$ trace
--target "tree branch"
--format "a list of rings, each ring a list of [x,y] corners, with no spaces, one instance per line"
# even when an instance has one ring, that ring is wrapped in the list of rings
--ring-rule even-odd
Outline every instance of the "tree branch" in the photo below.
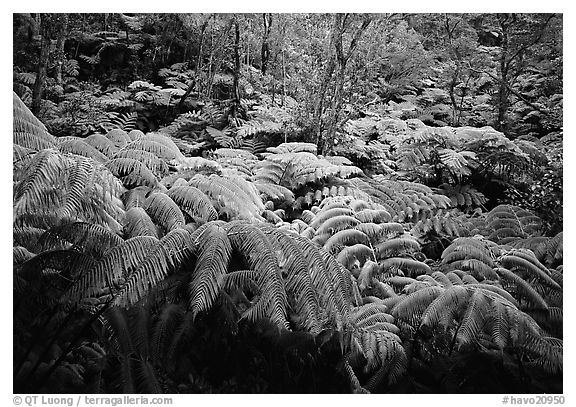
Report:
[[[513,94],[517,97],[527,105],[531,107],[535,110],[546,115],[550,114],[550,111],[548,109],[544,109],[527,100],[526,97],[519,92],[514,89],[507,83],[501,79],[494,75],[489,72],[473,69],[468,62],[468,68],[472,71],[481,74],[486,74],[497,81],[505,86],[509,92]]]

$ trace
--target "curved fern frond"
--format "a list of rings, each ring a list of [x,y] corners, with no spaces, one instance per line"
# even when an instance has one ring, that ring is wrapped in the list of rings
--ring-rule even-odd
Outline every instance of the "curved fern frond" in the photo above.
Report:
[[[548,306],[546,302],[542,297],[530,284],[520,277],[514,273],[506,269],[502,268],[496,268],[496,272],[500,275],[502,279],[511,283],[515,286],[518,295],[520,295],[526,299],[530,303],[537,308],[548,309]]]
[[[55,147],[57,143],[56,139],[47,131],[43,123],[38,120],[16,94],[13,91],[13,143],[33,150],[38,151]]]
[[[182,228],[186,223],[183,215],[177,204],[167,195],[161,192],[157,192],[151,194],[146,200],[144,204],[144,208],[151,218],[166,231],[171,231],[178,228]]]
[[[247,224],[232,221],[227,227],[227,234],[233,248],[241,252],[247,260],[251,269],[257,271],[260,275],[260,285],[263,296],[258,299],[255,305],[248,309],[244,317],[255,320],[262,318],[269,318],[275,323],[282,327],[288,328],[287,314],[288,300],[286,295],[285,286],[274,250],[262,231]]]
[[[367,235],[358,230],[352,229],[345,229],[347,230],[342,230],[336,233],[329,238],[324,245],[323,249],[330,253],[334,253],[338,252],[344,248],[344,246],[348,246],[360,243],[368,246],[370,245],[370,241]]]
[[[177,269],[186,260],[193,254],[194,247],[190,232],[183,229],[175,229],[166,234],[158,243],[151,248],[143,260],[136,265],[133,269],[129,269],[125,277],[125,282],[121,287],[120,291],[116,294],[115,304],[124,306],[134,304],[147,295],[150,289],[154,287],[166,277],[170,271]]]
[[[431,274],[432,272],[430,268],[427,264],[413,259],[405,258],[392,257],[384,260],[380,263],[383,270],[398,269],[409,272],[410,276],[417,276],[423,274]]]
[[[160,178],[168,174],[169,170],[168,166],[165,161],[159,158],[152,153],[146,151],[140,150],[131,150],[123,149],[114,154],[112,158],[115,159],[119,159],[124,158],[136,160],[140,162],[145,166],[151,170],[154,174]]]
[[[106,167],[127,186],[137,186],[144,185],[153,187],[158,184],[158,180],[152,171],[143,163],[135,159],[123,157],[125,158],[114,158],[106,163]]]
[[[120,129],[112,129],[107,133],[105,137],[112,141],[117,148],[123,148],[132,141],[132,140],[124,130]]]
[[[60,225],[46,231],[41,237],[39,241],[44,251],[65,245],[71,245],[85,252],[98,256],[104,255],[106,251],[124,242],[117,234],[113,233],[107,228],[100,225],[83,222],[75,222],[73,223]]]
[[[196,187],[188,186],[173,186],[166,194],[180,207],[182,211],[186,213],[194,219],[199,219],[205,222],[207,222],[218,219],[218,214],[216,210],[212,205],[209,198],[200,190]]]
[[[394,255],[398,255],[398,253],[415,252],[420,251],[421,247],[417,240],[410,238],[401,237],[393,239],[380,243],[374,247],[377,258],[380,259],[391,257],[394,253]]]
[[[504,255],[499,260],[502,266],[512,271],[517,270],[521,270],[531,275],[540,279],[550,286],[557,289],[561,289],[561,287],[545,272],[542,269],[532,262],[516,255]]]
[[[143,208],[135,206],[129,209],[125,214],[124,233],[127,238],[132,238],[138,236],[150,236],[158,238],[158,231],[156,226],[148,214]]]
[[[195,244],[198,248],[198,258],[195,269],[193,273],[193,278],[189,285],[190,297],[190,306],[194,314],[208,310],[214,303],[223,285],[223,279],[228,267],[232,251],[232,247],[225,230],[217,225],[209,224],[196,239]]]
[[[99,151],[109,158],[112,158],[118,150],[118,148],[113,141],[106,137],[100,134],[93,134],[88,136],[84,139],[86,143],[92,146]]]
[[[89,297],[100,292],[106,286],[110,287],[113,282],[124,276],[131,270],[138,266],[146,257],[152,251],[159,245],[158,239],[150,236],[139,236],[127,240],[123,243],[113,248],[100,260],[90,269],[85,271],[70,289],[66,300],[71,300],[73,305],[78,303],[82,298]]]
[[[66,138],[60,138],[57,146],[58,150],[64,153],[70,153],[86,157],[91,158],[99,162],[104,163],[108,160],[107,156],[89,144],[83,139],[76,137],[68,137]]]

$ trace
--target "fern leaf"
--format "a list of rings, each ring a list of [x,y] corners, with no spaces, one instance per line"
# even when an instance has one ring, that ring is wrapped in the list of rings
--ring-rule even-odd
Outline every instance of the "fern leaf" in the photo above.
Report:
[[[108,160],[108,157],[94,147],[87,143],[83,139],[75,137],[69,137],[65,139],[60,138],[57,146],[58,150],[64,153],[70,153],[86,157],[91,158],[99,162],[104,163]]]
[[[132,207],[127,211],[125,216],[124,231],[127,238],[130,238],[138,236],[150,236],[158,238],[158,231],[152,220],[146,211],[140,207]]]
[[[391,314],[397,319],[404,321],[415,328],[420,325],[421,316],[435,299],[445,291],[443,289],[437,286],[424,288],[406,296],[397,303],[391,311]]]
[[[89,136],[84,139],[86,143],[92,146],[103,154],[108,158],[112,158],[118,149],[112,140],[100,134],[94,134]]]
[[[557,289],[561,289],[561,287],[546,273],[539,267],[533,263],[527,260],[516,255],[510,255],[508,256],[504,256],[500,258],[500,262],[502,266],[511,270],[519,269],[524,271],[531,275],[540,279],[550,286]]]
[[[201,191],[197,188],[190,186],[181,186],[177,187],[172,187],[166,194],[186,213],[194,219],[200,219],[204,222],[208,222],[217,219],[218,214],[212,205],[209,198]]]
[[[171,231],[177,228],[182,228],[186,223],[183,215],[177,204],[166,194],[160,192],[149,195],[144,204],[144,208],[151,218],[165,230],[167,231]]]
[[[400,269],[404,271],[409,271],[411,275],[415,276],[423,274],[431,274],[432,272],[429,266],[425,263],[415,260],[404,258],[393,257],[383,260],[381,264],[383,270],[392,269]]]
[[[216,225],[209,224],[204,230],[196,239],[198,247],[198,258],[195,269],[193,273],[193,278],[189,285],[190,297],[190,306],[194,314],[208,310],[213,304],[216,299],[223,284],[223,278],[226,273],[228,265],[230,261],[232,251],[232,247],[225,230]]]
[[[505,280],[510,282],[515,285],[518,294],[523,296],[523,297],[537,308],[548,309],[548,306],[546,302],[538,292],[527,282],[523,279],[512,272],[506,269],[502,268],[496,268],[496,272]]]
[[[352,229],[348,229],[346,230],[342,230],[336,233],[329,238],[324,245],[324,250],[331,253],[335,253],[340,251],[344,246],[348,246],[360,243],[369,246],[370,244],[369,238],[365,234],[358,230]]]
[[[396,238],[381,243],[374,247],[375,252],[378,259],[389,257],[393,254],[408,252],[415,252],[420,251],[420,245],[415,239],[411,238]]]
[[[90,269],[84,272],[71,288],[66,299],[70,300],[73,304],[77,304],[82,298],[90,296],[97,293],[103,288],[124,275],[134,268],[141,264],[148,254],[158,246],[159,242],[156,238],[148,236],[139,236],[130,239],[108,251],[105,256]]]
[[[116,147],[122,149],[128,145],[132,140],[124,130],[120,129],[112,129],[106,134],[106,138],[113,142]]]
[[[124,158],[115,158],[107,162],[106,167],[127,186],[139,186],[144,185],[153,187],[157,185],[158,179],[146,165],[135,159],[122,157]]]
[[[266,317],[270,318],[273,322],[282,327],[288,328],[287,314],[288,300],[286,296],[285,286],[279,266],[272,247],[262,231],[249,225],[236,222],[231,222],[227,228],[229,238],[233,248],[240,251],[247,260],[251,269],[256,271],[261,275],[260,282],[263,296],[259,298],[256,304],[245,313],[245,317],[253,319],[255,318]]]

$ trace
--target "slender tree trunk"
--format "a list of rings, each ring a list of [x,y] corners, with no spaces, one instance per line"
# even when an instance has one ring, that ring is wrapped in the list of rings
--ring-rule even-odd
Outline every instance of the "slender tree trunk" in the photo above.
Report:
[[[508,107],[508,99],[509,95],[508,88],[508,66],[507,62],[508,54],[508,29],[509,25],[508,22],[509,16],[505,16],[500,18],[500,24],[502,31],[501,53],[499,61],[499,72],[498,70],[499,82],[497,104],[498,113],[497,116],[497,120],[495,124],[496,129],[500,131],[504,131],[506,127],[506,119]]]
[[[270,55],[269,46],[269,38],[272,21],[272,13],[264,13],[263,16],[264,29],[261,50],[261,61],[262,61],[261,65],[262,75],[266,74],[269,59]]]
[[[282,55],[281,53],[282,61],[282,96],[281,105],[284,106],[285,102],[286,95],[285,78],[286,76],[285,65],[284,50],[282,47]]]
[[[64,50],[68,20],[68,14],[63,14],[57,18],[61,19],[58,34],[56,45],[56,59],[55,78],[58,85],[63,86],[62,69],[64,61]]]
[[[335,48],[336,60],[338,64],[338,69],[336,73],[334,91],[331,103],[331,107],[327,127],[326,135],[323,138],[319,133],[318,144],[318,151],[324,155],[330,152],[333,146],[334,141],[337,128],[339,124],[340,111],[343,103],[343,92],[347,63],[353,54],[355,49],[362,34],[368,27],[371,21],[370,15],[365,15],[361,24],[355,31],[353,35],[348,49],[344,52],[343,45],[343,35],[350,23],[350,16],[346,14],[336,14],[334,23],[335,27],[333,34],[333,44]]]
[[[184,102],[194,89],[196,86],[199,96],[202,91],[202,85],[201,74],[203,58],[202,59],[203,54],[204,36],[208,23],[210,16],[202,23],[200,30],[199,47],[198,54],[196,62],[194,78],[191,81],[185,93],[181,98],[178,105],[178,110],[181,111],[184,105]]]
[[[234,17],[234,29],[235,33],[234,50],[234,69],[233,92],[233,102],[232,113],[233,117],[237,117],[239,112],[240,104],[239,77],[240,77],[240,31],[238,19]]]
[[[40,19],[41,44],[41,48],[36,79],[34,84],[32,96],[32,106],[31,110],[33,114],[38,115],[41,107],[41,102],[47,75],[47,69],[49,58],[49,53],[51,42],[49,24],[50,26],[50,18],[48,14],[43,14],[37,17]]]
[[[322,152],[322,132],[323,128],[322,117],[324,110],[324,104],[327,90],[336,65],[335,57],[333,49],[336,39],[338,27],[338,14],[336,14],[334,18],[333,26],[328,49],[327,61],[320,83],[320,87],[317,96],[317,100],[315,108],[313,118],[315,138],[316,143],[318,146],[318,152]]]

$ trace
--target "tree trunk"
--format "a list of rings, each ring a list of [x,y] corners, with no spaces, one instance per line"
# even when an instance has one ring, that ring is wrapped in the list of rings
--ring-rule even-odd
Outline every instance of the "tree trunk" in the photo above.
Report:
[[[49,54],[51,42],[49,24],[49,14],[43,14],[37,18],[40,18],[41,46],[37,74],[33,89],[32,98],[32,106],[31,110],[33,114],[38,115],[41,107],[41,101],[47,74],[47,69],[49,58]]]
[[[261,61],[262,61],[261,65],[262,75],[266,74],[269,58],[270,57],[269,44],[268,42],[269,38],[272,21],[272,13],[264,13],[263,16],[264,29],[261,50]]]
[[[502,17],[499,16],[500,25],[502,30],[501,55],[500,54],[498,77],[499,82],[497,102],[497,111],[498,109],[497,119],[495,124],[495,128],[500,131],[504,131],[506,127],[506,118],[508,107],[508,99],[509,95],[508,88],[508,66],[507,62],[508,54],[508,28],[509,26],[508,21],[509,17],[507,15]]]
[[[58,85],[63,86],[62,69],[64,61],[64,48],[65,44],[68,21],[68,14],[65,13],[58,17],[62,21],[59,21],[59,27],[57,40],[56,45],[56,57],[55,78]]]
[[[240,78],[240,31],[238,19],[234,18],[235,41],[234,44],[234,69],[233,92],[233,98],[232,115],[235,119],[238,116],[240,105],[239,76]]]
[[[334,19],[328,52],[327,60],[320,84],[320,88],[318,92],[317,100],[314,112],[313,120],[314,126],[315,140],[318,147],[318,152],[322,152],[322,132],[323,128],[322,117],[324,109],[324,102],[329,83],[335,68],[335,56],[333,50],[337,35],[338,35],[338,28],[339,14],[335,14]]]
[[[335,84],[326,134],[323,138],[321,133],[318,133],[317,151],[324,155],[331,151],[334,141],[337,128],[339,124],[339,118],[343,100],[343,92],[347,62],[350,60],[361,36],[368,27],[372,17],[369,15],[364,15],[361,25],[357,28],[352,37],[349,47],[345,52],[343,48],[343,35],[347,28],[351,23],[349,14],[335,14],[334,29],[332,39],[332,44],[335,48],[335,59],[338,64],[338,68],[335,79]]]
[[[191,81],[185,93],[181,98],[178,105],[178,110],[181,111],[184,105],[184,102],[194,89],[195,86],[197,86],[198,94],[200,95],[202,90],[201,71],[203,58],[202,60],[203,50],[204,36],[210,17],[208,17],[202,24],[200,30],[199,47],[198,54],[196,62],[194,78]]]

